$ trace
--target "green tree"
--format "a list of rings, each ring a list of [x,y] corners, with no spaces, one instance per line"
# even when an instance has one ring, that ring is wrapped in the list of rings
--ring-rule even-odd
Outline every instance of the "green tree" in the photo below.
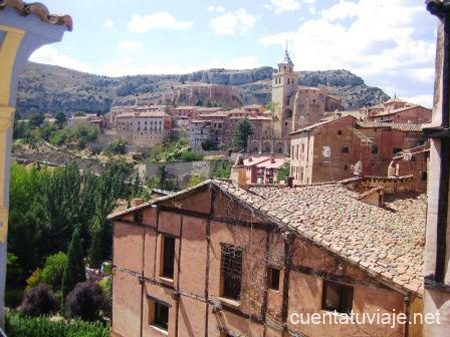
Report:
[[[41,113],[36,113],[31,117],[30,122],[31,126],[34,127],[40,127],[43,123],[45,119],[45,115],[40,112]]]
[[[61,287],[63,273],[68,260],[66,254],[62,252],[58,253],[47,257],[42,273],[42,280],[53,288],[54,291],[58,291]]]
[[[290,167],[289,163],[286,162],[278,171],[277,174],[277,178],[278,182],[285,181],[286,181],[287,177],[289,177],[290,171]]]
[[[252,126],[250,122],[247,118],[244,118],[237,123],[234,137],[232,143],[235,150],[239,150],[246,149],[247,145],[248,138],[253,134]]]
[[[62,128],[67,121],[67,118],[64,112],[60,111],[55,116],[56,122],[59,127]]]
[[[204,181],[205,181],[205,178],[201,176],[197,175],[194,175],[189,179],[188,186],[190,188],[200,184]]]
[[[86,280],[85,271],[85,266],[83,258],[83,251],[80,239],[80,235],[78,230],[75,230],[73,233],[69,248],[67,255],[67,263],[64,270],[62,281],[62,300],[64,300],[65,296],[71,291],[75,288],[75,285]]]

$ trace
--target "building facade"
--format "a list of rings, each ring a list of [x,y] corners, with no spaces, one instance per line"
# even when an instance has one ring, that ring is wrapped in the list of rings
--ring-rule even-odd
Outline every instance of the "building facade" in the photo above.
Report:
[[[344,117],[325,121],[297,131],[291,134],[291,163],[290,174],[294,179],[294,185],[300,185],[330,181],[337,181],[359,175],[380,176],[388,176],[388,170],[393,164],[394,157],[402,152],[425,144],[427,139],[422,133],[422,125],[414,124],[386,123],[360,121],[349,115]],[[425,180],[418,183],[423,188],[426,184],[426,164],[421,163],[408,172]]]
[[[144,110],[143,109],[138,112],[127,113],[123,113],[115,117],[117,126],[117,136],[123,139],[132,145],[153,147],[162,143],[169,137],[172,126],[172,118],[163,111]]]
[[[408,123],[425,124],[431,122],[432,111],[431,110],[418,105],[409,103],[394,97],[382,104],[367,109],[368,116],[368,120],[382,122]]]
[[[404,241],[405,232],[413,228],[420,239],[424,234],[423,218],[426,206],[424,198],[394,200],[386,206],[397,208],[395,215],[386,208],[376,207],[357,199],[355,193],[338,184],[304,187],[300,188],[248,186],[244,189],[224,181],[209,181],[192,189],[111,216],[114,226],[113,314],[112,333],[115,337],[185,336],[269,336],[420,336],[420,324],[389,326],[382,324],[333,324],[334,311],[346,315],[350,313],[401,313],[409,317],[421,310],[423,291],[421,279],[423,246]],[[296,324],[295,315],[307,313],[329,318],[318,324]],[[309,205],[301,210],[291,205]],[[363,216],[370,212],[373,218]],[[406,262],[410,268],[402,267]]]

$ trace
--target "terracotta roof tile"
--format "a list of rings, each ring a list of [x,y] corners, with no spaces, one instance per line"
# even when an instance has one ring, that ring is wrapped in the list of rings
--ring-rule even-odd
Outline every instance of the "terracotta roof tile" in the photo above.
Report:
[[[358,121],[357,124],[360,128],[390,128],[393,130],[395,130],[407,132],[422,132],[422,124],[404,123],[379,122],[375,121]]]
[[[73,23],[72,18],[68,15],[58,15],[50,14],[46,6],[41,3],[27,3],[20,0],[0,0],[0,10],[7,8],[12,8],[19,14],[23,16],[33,15],[39,18],[43,22],[55,25],[64,25],[69,31],[73,31]]]
[[[422,284],[424,247],[426,221],[426,195],[408,195],[386,202],[386,207],[382,208],[366,204],[358,200],[359,194],[349,190],[339,183],[335,184],[307,186],[296,188],[265,186],[250,187],[246,190],[239,189],[227,182],[214,181],[220,188],[265,213],[280,224],[286,224],[300,234],[307,237],[375,274],[381,274],[384,279],[404,288],[409,284],[408,290],[416,289]]]

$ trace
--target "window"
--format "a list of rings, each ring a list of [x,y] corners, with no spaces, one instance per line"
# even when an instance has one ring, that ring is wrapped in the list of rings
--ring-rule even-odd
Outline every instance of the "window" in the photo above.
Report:
[[[273,290],[279,290],[280,272],[278,269],[270,267],[269,270],[269,288]]]
[[[170,306],[166,304],[153,299],[148,299],[149,311],[149,325],[153,325],[159,328],[168,331],[169,310]]]
[[[427,171],[425,171],[421,173],[421,180],[423,181],[427,181]]]
[[[394,148],[393,150],[393,154],[398,154],[396,153],[402,152],[402,148]]]
[[[372,154],[374,155],[378,155],[379,153],[379,151],[378,146],[374,145],[372,148]]]
[[[221,248],[221,297],[228,298],[234,300],[240,300],[241,285],[242,265],[242,249],[236,247],[231,245],[223,244]]]
[[[332,282],[328,281],[324,281],[323,296],[322,305],[322,309],[326,310],[335,311],[342,313],[350,313],[352,309],[353,295],[353,287]]]
[[[349,153],[350,151],[349,152],[349,147],[347,146],[343,146],[342,149],[342,153]]]
[[[162,265],[161,276],[172,279],[174,275],[174,269],[175,247],[175,238],[168,236],[164,235],[163,237],[162,244]]]
[[[337,133],[340,137],[342,134],[342,130],[338,130]]]

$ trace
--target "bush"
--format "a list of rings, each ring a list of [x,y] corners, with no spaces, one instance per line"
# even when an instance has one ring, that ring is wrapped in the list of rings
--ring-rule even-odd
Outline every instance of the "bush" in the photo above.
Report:
[[[39,268],[38,267],[26,281],[28,290],[29,289],[35,287],[42,282],[42,269]]]
[[[105,153],[110,154],[117,154],[115,155],[125,154],[126,152],[126,147],[127,143],[126,141],[122,139],[118,139],[110,144],[105,150]]]
[[[104,301],[102,289],[97,283],[87,281],[77,284],[75,288],[66,298],[66,307],[69,317],[79,317],[87,321],[93,321],[99,319],[99,313],[102,308]]]
[[[100,286],[102,290],[103,296],[103,305],[102,310],[105,316],[106,316],[111,318],[112,314],[112,276],[107,276],[109,277],[104,277],[99,283]]]
[[[205,181],[205,178],[201,176],[197,175],[194,175],[189,179],[187,188],[188,187],[190,188],[200,184]]]
[[[48,284],[55,290],[59,290],[61,287],[62,277],[65,267],[67,263],[67,255],[62,252],[57,253],[46,258],[46,260],[42,274],[42,281]]]
[[[56,312],[58,309],[59,300],[53,293],[50,288],[47,284],[40,284],[33,288],[26,293],[22,304],[20,308],[20,313],[30,316],[38,316],[51,314]]]
[[[76,319],[69,322],[61,321],[50,321],[48,318],[42,317],[37,318],[24,316],[18,313],[7,313],[6,318],[6,332],[8,336],[17,337],[109,337],[109,324],[104,324],[100,322],[87,322]]]
[[[183,151],[180,156],[180,160],[188,162],[193,161],[199,161],[203,160],[204,157],[202,153],[193,151]]]

